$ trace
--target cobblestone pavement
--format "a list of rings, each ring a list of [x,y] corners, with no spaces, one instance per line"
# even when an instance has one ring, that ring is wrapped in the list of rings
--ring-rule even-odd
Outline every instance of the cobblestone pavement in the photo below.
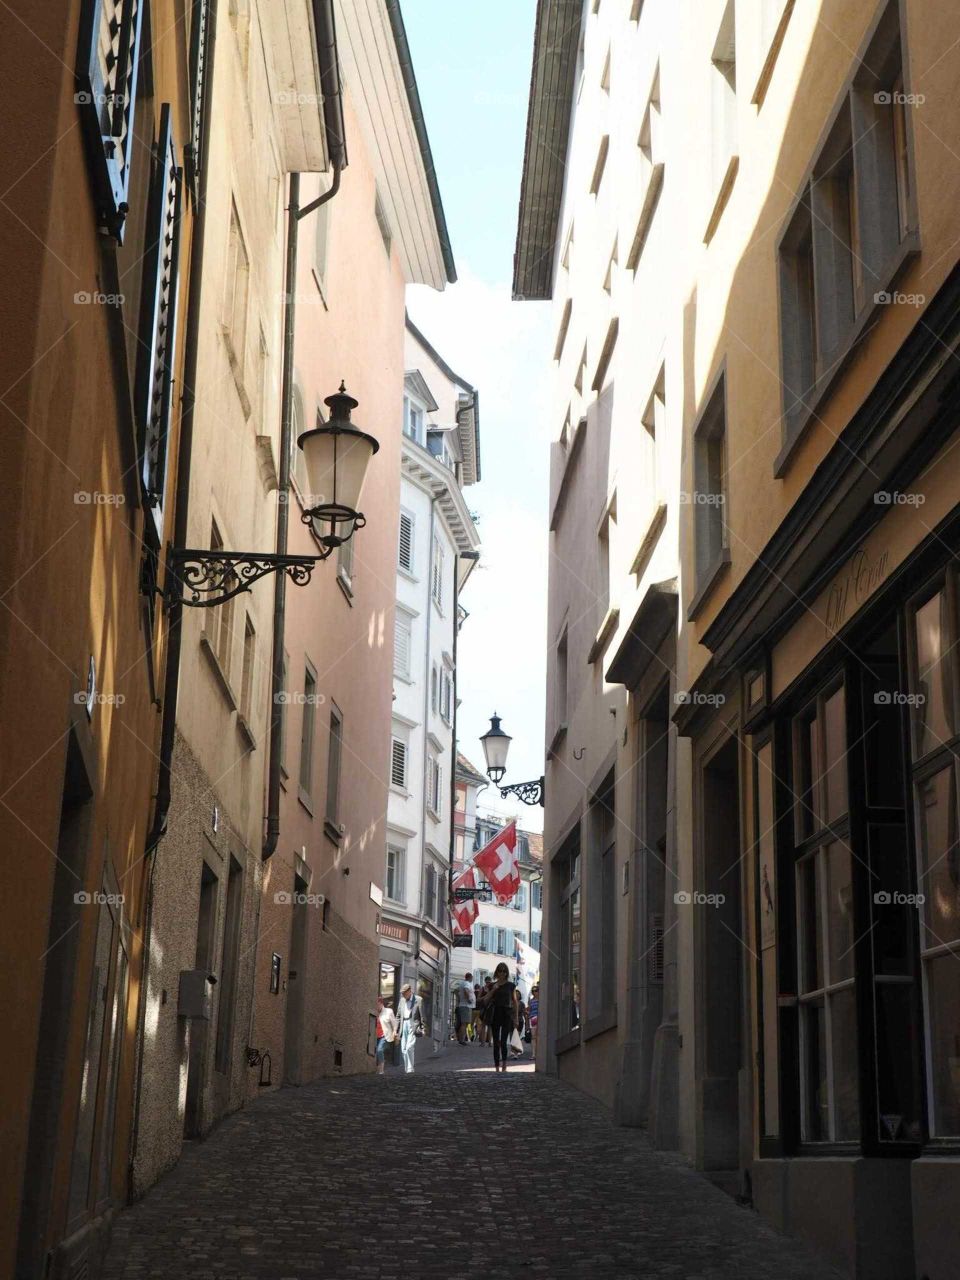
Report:
[[[602,1106],[575,1090],[520,1064],[501,1077],[491,1071],[486,1048],[455,1046],[415,1074],[344,1078],[274,1092],[224,1121],[204,1143],[188,1145],[178,1165],[140,1203],[118,1215],[105,1280],[304,1280],[334,1276],[337,1280],[500,1279],[504,1277],[674,1278],[678,1280],[830,1280],[839,1274],[794,1241],[784,1238],[674,1157],[653,1151],[640,1133],[615,1126]]]

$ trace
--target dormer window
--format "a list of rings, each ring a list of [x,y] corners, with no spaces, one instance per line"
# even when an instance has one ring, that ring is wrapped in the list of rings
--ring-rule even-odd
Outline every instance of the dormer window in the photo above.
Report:
[[[425,412],[423,406],[419,404],[411,396],[404,396],[403,407],[403,433],[418,444],[424,444],[424,432]]]

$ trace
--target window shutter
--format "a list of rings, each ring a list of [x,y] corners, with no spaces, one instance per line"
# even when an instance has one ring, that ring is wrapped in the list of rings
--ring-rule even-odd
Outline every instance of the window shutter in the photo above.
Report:
[[[392,742],[391,773],[391,784],[401,788],[406,788],[406,743],[399,739],[393,737]]]
[[[400,512],[400,519],[398,561],[400,567],[409,572],[413,571],[413,518],[407,512]]]
[[[83,0],[76,77],[78,92],[76,96],[91,157],[97,212],[101,230],[122,244],[129,186],[130,158],[134,150],[133,128],[141,34],[144,6],[143,0]]]
[[[395,673],[405,676],[409,676],[411,655],[411,634],[409,621],[403,616],[398,616],[395,623],[395,654],[394,669]]]
[[[197,199],[197,179],[199,175],[206,65],[209,0],[192,0],[191,9],[190,53],[191,131],[190,140],[184,148],[186,178],[194,203]]]
[[[151,509],[156,539],[163,541],[163,505],[166,477],[173,366],[175,354],[182,172],[177,168],[169,104],[163,104],[154,173],[150,194],[141,306],[136,388],[136,401],[140,435],[141,482],[147,509]]]

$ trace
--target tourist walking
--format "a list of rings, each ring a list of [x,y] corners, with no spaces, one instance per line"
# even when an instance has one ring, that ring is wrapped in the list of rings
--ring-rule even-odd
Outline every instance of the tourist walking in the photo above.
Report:
[[[398,1028],[397,1016],[391,1007],[385,1004],[381,996],[377,999],[377,1014],[376,1033],[377,1037],[376,1054],[377,1074],[383,1075],[385,1071],[385,1056],[386,1046],[393,1043],[396,1039]]]
[[[509,979],[509,970],[506,963],[500,962],[494,972],[494,980],[486,998],[484,1012],[484,1021],[490,1028],[493,1044],[495,1071],[506,1072],[508,1052],[508,1045],[511,1033],[515,1029],[518,995],[516,985]]]
[[[539,1004],[539,984],[533,984],[527,1011],[528,1016],[529,1030],[532,1040],[532,1056],[536,1059]]]
[[[397,1014],[400,1027],[400,1045],[405,1073],[413,1073],[414,1069],[416,1041],[425,1031],[422,1008],[422,999],[413,993],[411,983],[403,983]]]
[[[474,991],[472,979],[472,973],[468,972],[456,985],[455,991],[457,1012],[456,1017],[456,1032],[458,1042],[462,1045],[467,1044],[467,1028],[471,1022],[476,1001]]]

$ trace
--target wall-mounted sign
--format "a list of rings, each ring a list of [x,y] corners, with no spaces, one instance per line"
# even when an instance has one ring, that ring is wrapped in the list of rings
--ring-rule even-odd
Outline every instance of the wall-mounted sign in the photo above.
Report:
[[[493,895],[492,890],[489,886],[472,888],[468,887],[458,887],[454,889],[454,900],[460,902],[474,900],[488,902],[493,901]]]
[[[437,961],[440,961],[441,951],[441,947],[422,934],[420,941],[420,952]]]
[[[837,633],[848,619],[869,597],[886,576],[889,555],[886,549],[870,557],[862,546],[853,556],[831,585],[825,608],[825,630],[828,637]]]
[[[387,920],[381,920],[379,932],[381,936],[405,943],[409,942],[410,934],[410,930],[408,926],[403,925]]]
[[[470,948],[473,944],[473,936],[470,932],[465,934],[453,934],[453,946],[456,948]]]
[[[381,888],[372,882],[371,881],[369,892],[370,899],[378,906],[382,906],[383,902],[383,892]]]

